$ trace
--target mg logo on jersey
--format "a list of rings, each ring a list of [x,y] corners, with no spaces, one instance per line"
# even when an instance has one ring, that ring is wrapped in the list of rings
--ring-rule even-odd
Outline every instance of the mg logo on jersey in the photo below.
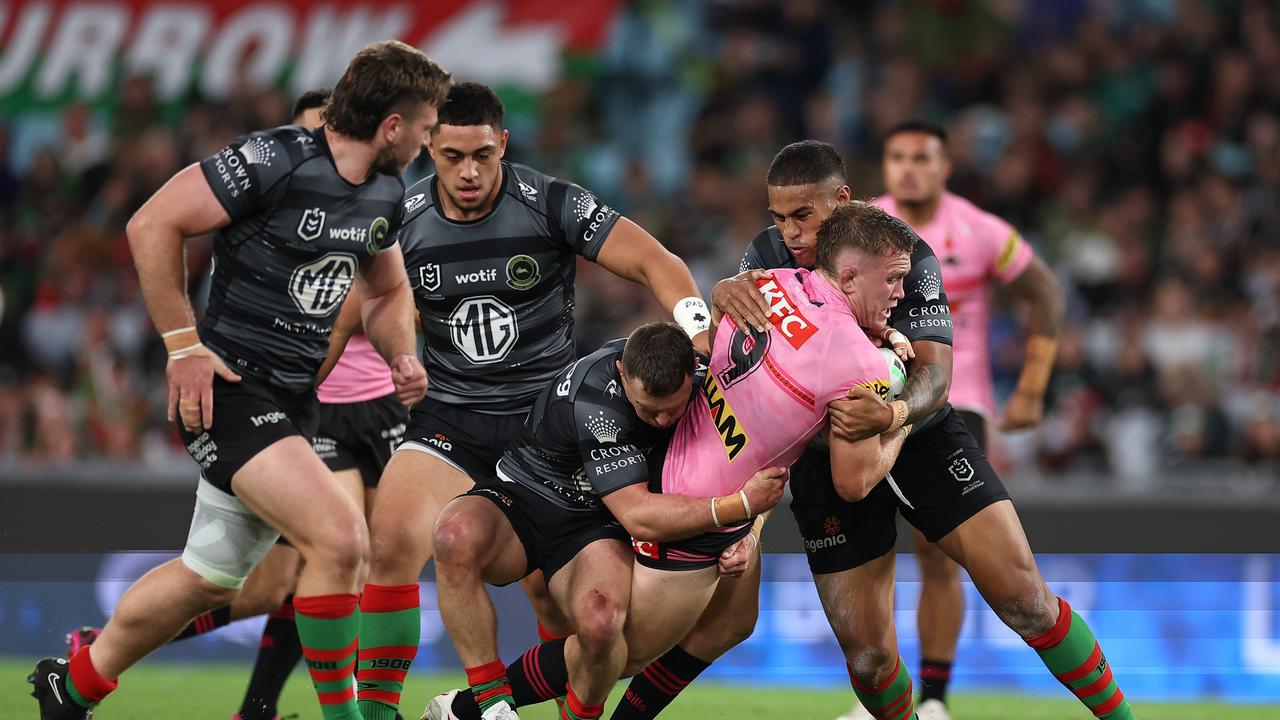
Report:
[[[330,253],[310,263],[300,266],[293,271],[289,284],[290,294],[299,310],[307,316],[328,316],[345,298],[353,282],[357,268],[356,257],[349,253]]]
[[[759,290],[770,307],[768,318],[772,324],[795,349],[799,349],[817,332],[817,328],[801,313],[787,293],[772,276],[756,282]]]
[[[439,289],[441,282],[441,266],[437,263],[427,263],[419,268],[420,286],[425,290],[429,292],[433,292]]]
[[[321,235],[326,217],[326,212],[317,208],[312,208],[303,212],[300,222],[297,229],[297,235],[304,241],[309,242],[318,239]]]
[[[503,361],[518,340],[518,328],[515,311],[505,303],[493,296],[478,296],[463,300],[451,314],[449,322],[453,344],[465,356],[476,364],[488,364]]]

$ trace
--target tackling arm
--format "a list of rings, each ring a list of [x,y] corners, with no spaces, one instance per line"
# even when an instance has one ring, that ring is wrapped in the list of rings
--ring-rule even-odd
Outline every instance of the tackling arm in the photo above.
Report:
[[[829,439],[833,483],[840,497],[849,502],[856,502],[863,498],[891,471],[910,429],[904,427],[887,433],[851,442],[832,433]]]

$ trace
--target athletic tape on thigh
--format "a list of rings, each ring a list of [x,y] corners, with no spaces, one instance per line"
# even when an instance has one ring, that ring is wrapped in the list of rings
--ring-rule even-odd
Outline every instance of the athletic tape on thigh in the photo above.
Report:
[[[412,440],[403,440],[396,448],[394,452],[411,451],[426,454],[436,458],[446,463],[470,478],[470,473],[455,462],[434,448],[426,444]]]
[[[202,478],[198,486],[194,513],[182,559],[188,568],[210,582],[223,587],[240,588],[250,572],[263,558],[280,536],[279,532],[255,515],[251,510],[235,497],[218,489]]]

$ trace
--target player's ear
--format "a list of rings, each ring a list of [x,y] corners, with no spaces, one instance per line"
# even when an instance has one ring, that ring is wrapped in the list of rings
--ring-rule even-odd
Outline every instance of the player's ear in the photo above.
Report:
[[[381,135],[389,144],[394,144],[403,128],[404,122],[404,117],[398,112],[391,112],[382,122],[380,126]]]
[[[856,267],[851,265],[843,265],[840,270],[839,278],[841,290],[847,294],[854,294],[855,282],[858,274]]]
[[[501,159],[505,156],[505,151],[507,147],[509,137],[509,133],[507,129],[502,129],[498,146],[498,158]]]
[[[848,203],[852,196],[851,188],[846,183],[838,187],[835,194],[836,204],[838,206]]]

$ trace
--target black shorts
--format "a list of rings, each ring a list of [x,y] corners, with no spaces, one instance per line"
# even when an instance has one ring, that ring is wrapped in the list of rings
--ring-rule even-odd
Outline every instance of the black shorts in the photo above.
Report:
[[[987,422],[985,417],[977,412],[966,410],[956,410],[964,421],[968,430],[984,453],[988,450],[987,438]]]
[[[987,506],[1010,497],[957,411],[947,408],[945,416],[916,436],[910,437],[889,477],[882,481],[862,500],[852,504],[838,497],[831,479],[829,458],[825,453],[808,450],[791,468],[792,509],[801,533],[812,573],[818,574],[850,570],[891,551],[896,541],[896,516],[899,512],[931,542],[936,542]]]
[[[475,479],[493,477],[498,460],[523,426],[528,411],[502,415],[482,414],[427,398],[412,407],[406,431],[397,451],[419,451],[438,457]]]
[[[312,441],[314,450],[333,472],[359,469],[365,487],[376,487],[383,469],[406,430],[408,412],[394,393],[366,401],[347,403],[320,403],[319,408],[319,427]]]
[[[202,476],[220,490],[232,494],[231,482],[234,474],[260,451],[281,439],[296,435],[308,440],[314,436],[318,423],[318,402],[314,392],[295,393],[244,377],[240,382],[228,382],[215,375],[213,382],[213,427],[197,435],[187,431],[178,420],[179,431],[189,454],[200,465]]]
[[[546,498],[536,491],[517,482],[506,482],[491,476],[477,482],[476,487],[465,494],[488,499],[505,514],[524,548],[527,560],[526,576],[536,570],[542,570],[546,581],[567,564],[584,548],[597,540],[612,539],[624,544],[629,541],[629,535],[603,506],[598,511],[568,510]]]
[[[748,522],[740,527],[724,532],[711,532],[669,543],[642,540],[632,537],[631,542],[637,561],[644,566],[660,570],[675,571],[695,570],[719,564],[719,555],[726,549],[741,540],[751,529],[752,523]]]

